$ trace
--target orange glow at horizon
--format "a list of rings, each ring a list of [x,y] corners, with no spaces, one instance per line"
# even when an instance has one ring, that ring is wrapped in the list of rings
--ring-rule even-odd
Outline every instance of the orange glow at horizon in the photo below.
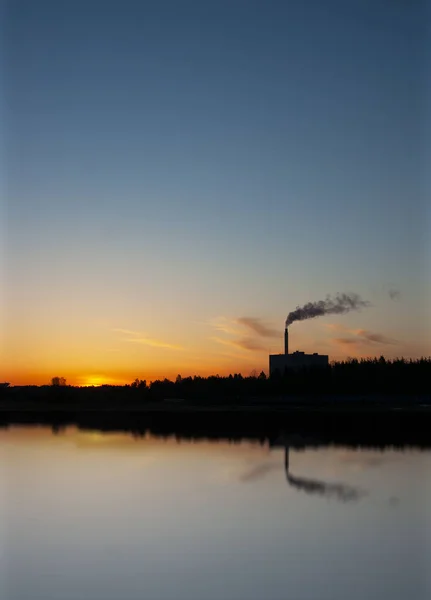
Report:
[[[80,386],[121,385],[130,384],[137,378],[148,382],[165,379],[174,380],[178,374],[184,377],[219,375],[224,376],[236,373],[248,376],[253,372],[268,374],[268,355],[283,352],[283,331],[280,327],[280,337],[259,337],[235,319],[219,318],[190,322],[163,323],[149,331],[149,327],[116,329],[112,323],[104,320],[85,323],[85,329],[70,321],[62,330],[48,323],[44,329],[38,322],[24,329],[22,324],[19,332],[10,330],[0,351],[0,381],[6,381],[13,385],[49,385],[54,376],[64,377],[69,385]],[[427,341],[417,336],[415,343],[402,342],[388,345],[370,342],[364,336],[373,326],[359,327],[365,320],[342,324],[309,323],[295,329],[291,337],[291,349],[328,354],[330,361],[383,355],[387,358],[426,356]],[[390,341],[401,337],[389,329],[385,336]],[[267,322],[272,328],[276,319]]]

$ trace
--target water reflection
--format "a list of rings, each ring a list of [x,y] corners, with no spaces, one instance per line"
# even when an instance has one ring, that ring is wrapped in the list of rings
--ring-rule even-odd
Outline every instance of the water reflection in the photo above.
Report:
[[[290,447],[286,445],[284,451],[284,465],[286,480],[289,486],[297,490],[310,494],[328,498],[332,498],[344,502],[352,502],[358,500],[367,495],[365,491],[350,485],[339,482],[327,482],[315,479],[300,477],[292,473],[290,469],[290,459],[289,455]],[[279,469],[279,465],[270,461],[269,463],[258,464],[247,471],[240,476],[241,482],[254,482],[264,477],[272,471]]]
[[[56,436],[48,428],[20,427],[0,432],[0,523],[8,524],[1,538],[7,558],[7,572],[0,580],[0,597],[9,600],[64,600],[87,598],[110,600],[221,600],[278,600],[289,597],[299,600],[361,600],[366,597],[392,600],[427,599],[425,557],[429,556],[424,524],[428,518],[430,452],[346,448],[345,444],[325,444],[320,437],[269,432],[263,440],[257,435],[250,444],[247,430],[230,435],[211,436],[211,441],[204,441],[204,431],[190,432],[189,441],[180,428],[150,434],[132,427],[125,433],[89,428],[56,428]],[[1,588],[2,580],[6,582],[4,595]]]
[[[107,432],[124,432],[140,438],[150,435],[162,438],[175,438],[189,441],[212,440],[228,440],[232,442],[248,440],[262,444],[273,444],[283,431],[290,439],[288,445],[293,448],[312,446],[321,446],[336,445],[354,448],[366,447],[381,448],[393,447],[397,448],[412,447],[431,450],[430,421],[429,415],[419,416],[410,415],[405,416],[395,411],[379,419],[375,416],[371,425],[369,415],[349,419],[341,422],[306,413],[291,418],[275,411],[266,413],[216,412],[171,412],[108,411],[63,410],[59,411],[1,411],[0,416],[0,428],[12,425],[51,426],[54,434],[59,434],[67,427],[74,426],[83,431],[88,430]]]
[[[355,501],[367,494],[365,492],[351,486],[341,483],[332,483],[298,477],[294,475],[290,472],[289,455],[289,447],[285,446],[285,470],[287,482],[292,487],[310,494],[315,494],[328,497],[333,497],[338,500],[345,502]]]

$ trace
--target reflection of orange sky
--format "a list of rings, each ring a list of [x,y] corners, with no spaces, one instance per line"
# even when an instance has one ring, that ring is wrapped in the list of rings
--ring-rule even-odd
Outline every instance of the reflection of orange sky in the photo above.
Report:
[[[216,471],[218,483],[241,480],[245,482],[252,481],[251,475],[256,472],[262,476],[274,468],[278,479],[284,470],[284,447],[270,448],[268,444],[246,441],[231,443],[226,440],[178,440],[173,437],[165,439],[148,435],[136,438],[126,433],[108,433],[67,427],[55,436],[50,427],[33,427],[13,426],[7,429],[0,429],[0,446],[6,452],[5,456],[28,457],[40,464],[41,459],[63,462],[66,455],[74,458],[74,464],[79,456],[91,461],[90,457],[104,461],[104,456],[133,458],[150,466],[165,461],[171,465],[179,461],[198,461],[205,460],[210,471]],[[290,467],[294,473],[306,473],[308,477],[335,481],[342,477],[353,483],[358,482],[370,471],[376,479],[381,480],[380,473],[384,465],[387,470],[390,465],[401,465],[413,455],[426,458],[426,453],[415,449],[404,452],[389,450],[383,452],[371,449],[356,450],[339,447],[321,447],[290,451]],[[418,473],[421,467],[419,463],[415,468]]]
[[[235,448],[235,453],[247,455],[251,453],[268,454],[269,448],[256,442],[245,441],[233,444],[223,440],[213,441],[199,440],[195,442],[191,440],[178,440],[173,437],[165,439],[148,435],[139,438],[127,433],[115,433],[87,430],[81,430],[73,426],[67,427],[57,435],[53,435],[51,427],[34,427],[12,426],[6,429],[0,429],[0,442],[2,446],[10,442],[19,446],[32,445],[36,442],[46,445],[71,444],[77,449],[94,450],[99,450],[131,451],[141,447],[143,451],[148,450],[155,454],[173,453],[177,455],[196,452],[196,444],[199,444],[199,452],[213,451],[222,452],[230,452]]]
[[[305,500],[304,494],[295,492],[286,499],[286,483],[283,447],[271,447],[248,441],[241,442],[163,439],[154,437],[136,438],[125,433],[105,433],[68,428],[55,435],[49,427],[13,427],[0,431],[0,444],[7,481],[19,493],[19,480],[23,489],[28,489],[31,483],[37,491],[52,486],[51,500],[59,506],[69,503],[73,511],[80,503],[93,505],[96,497],[98,510],[106,503],[129,502],[133,495],[139,498],[139,512],[147,504],[152,513],[164,507],[172,512],[172,489],[185,495],[187,505],[197,489],[202,493],[203,486],[214,494],[228,486],[235,485],[246,486],[248,493],[259,494],[258,484],[262,483],[266,500],[269,494],[276,494],[285,509],[287,500],[289,509],[296,503],[302,504]],[[334,447],[300,449],[291,449],[289,459],[291,474],[330,483],[342,482],[362,490],[371,495],[380,487],[380,501],[387,505],[388,498],[400,495],[399,478],[411,481],[412,475],[419,484],[429,465],[429,454],[419,451],[402,452],[393,450],[381,451],[370,449],[357,450]],[[46,506],[46,495],[41,491],[43,506]]]

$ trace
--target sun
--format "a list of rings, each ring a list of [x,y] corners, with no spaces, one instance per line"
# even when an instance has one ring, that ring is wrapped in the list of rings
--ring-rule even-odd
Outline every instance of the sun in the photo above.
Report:
[[[84,387],[92,387],[90,386],[98,387],[106,383],[105,379],[103,377],[99,376],[92,375],[86,377],[81,385]]]

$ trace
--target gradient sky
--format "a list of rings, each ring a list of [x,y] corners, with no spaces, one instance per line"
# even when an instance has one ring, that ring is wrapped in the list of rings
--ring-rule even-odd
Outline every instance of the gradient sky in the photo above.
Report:
[[[7,129],[3,151],[2,264],[0,378],[15,383],[46,383],[55,375],[65,376],[70,383],[128,382],[136,378],[267,370],[268,352],[281,352],[284,319],[296,306],[336,292],[355,291],[373,305],[357,313],[291,325],[291,349],[328,353],[331,359],[353,356],[418,356],[431,354],[430,178],[425,169],[430,163],[430,3],[417,0],[230,0],[204,1],[19,0],[5,4],[3,36],[2,112]],[[280,334],[263,337],[236,319],[243,317],[257,318]]]

